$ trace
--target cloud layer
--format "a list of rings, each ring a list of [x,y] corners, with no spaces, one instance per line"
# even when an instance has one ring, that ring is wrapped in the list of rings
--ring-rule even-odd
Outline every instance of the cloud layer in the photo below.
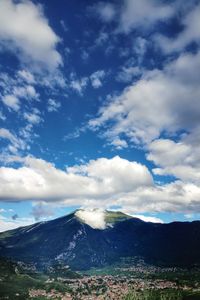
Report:
[[[182,129],[189,130],[196,128],[200,115],[200,108],[198,104],[200,96],[199,78],[200,76],[200,52],[193,54],[184,54],[174,61],[167,64],[163,70],[158,70],[148,71],[144,73],[142,78],[125,89],[120,96],[112,98],[106,105],[100,108],[99,112],[99,116],[95,119],[89,121],[89,127],[95,130],[105,125],[109,128],[104,134],[111,142],[124,134],[129,141],[138,144],[147,144],[154,139],[159,137],[164,132],[170,135]]]
[[[42,7],[40,5],[36,5],[29,1],[25,1],[18,3],[12,0],[1,0],[0,5],[0,43],[5,47],[13,51],[14,49],[18,52],[18,56],[23,62],[30,61],[33,63],[39,63],[49,68],[54,68],[61,64],[62,60],[60,55],[56,49],[56,46],[60,39],[51,28],[48,23],[48,22],[43,13]]]
[[[130,162],[117,156],[111,159],[102,158],[92,161],[85,165],[70,167],[65,171],[57,169],[51,164],[43,160],[29,157],[25,158],[24,165],[18,169],[6,167],[0,167],[0,199],[14,201],[27,200],[66,201],[66,203],[71,200],[80,204],[85,199],[91,200],[100,199],[106,199],[118,194],[131,191],[135,189],[139,186],[148,186],[152,184],[152,178],[150,173],[146,167],[136,162]]]
[[[154,162],[157,167],[153,169],[154,174],[161,175],[172,175],[180,179],[185,182],[190,182],[200,184],[200,147],[199,145],[200,129],[199,127],[191,133],[183,136],[179,142],[167,139],[159,139],[152,142],[149,146],[149,152],[147,156],[148,159]]]
[[[43,201],[52,205],[70,206],[79,205],[85,207],[95,207],[108,208],[116,205],[132,213],[157,212],[161,212],[165,211],[190,213],[200,211],[200,189],[195,182],[184,182],[179,180],[161,185],[154,183],[151,175],[146,166],[140,164],[136,162],[131,162],[117,156],[110,159],[105,158],[101,158],[91,161],[87,164],[69,167],[65,170],[58,169],[52,164],[43,160],[30,157],[24,158],[22,166],[18,168],[4,167],[0,167],[0,197],[1,201],[26,201],[31,200],[39,203]]]
[[[95,229],[105,229],[106,227],[105,216],[105,212],[101,210],[93,209],[88,209],[86,210],[80,210],[76,211],[75,215],[82,221],[91,227]]]

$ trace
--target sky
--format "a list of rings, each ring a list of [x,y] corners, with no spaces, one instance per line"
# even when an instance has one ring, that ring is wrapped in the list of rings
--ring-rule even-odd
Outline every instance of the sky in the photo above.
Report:
[[[157,222],[190,221],[200,218],[200,20],[200,1],[164,0],[76,0],[72,1],[40,0],[0,0],[0,231],[51,219],[64,215],[79,208],[89,209],[93,208],[119,210],[147,221]]]

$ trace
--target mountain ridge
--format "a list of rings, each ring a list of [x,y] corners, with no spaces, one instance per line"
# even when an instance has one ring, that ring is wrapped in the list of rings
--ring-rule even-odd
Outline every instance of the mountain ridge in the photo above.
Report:
[[[174,222],[166,224],[146,222],[119,212],[107,211],[107,222],[105,228],[93,228],[76,216],[76,211],[56,219],[44,222],[40,222],[24,227],[0,233],[0,256],[4,257],[8,257],[17,261],[22,261],[36,264],[40,269],[57,263],[68,265],[75,270],[88,269],[94,267],[100,267],[108,265],[118,261],[124,257],[142,258],[145,262],[150,263],[171,266],[179,265],[186,266],[200,265],[200,221],[186,222]],[[89,220],[93,222],[95,218]]]

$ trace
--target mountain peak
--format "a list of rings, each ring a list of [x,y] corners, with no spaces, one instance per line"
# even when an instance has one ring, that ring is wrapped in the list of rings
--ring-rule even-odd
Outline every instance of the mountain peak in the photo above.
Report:
[[[109,211],[96,208],[94,209],[80,209],[75,212],[75,216],[82,222],[88,225],[94,229],[101,229],[101,230],[105,229],[109,226],[112,226],[114,223],[128,219],[132,218],[131,217],[121,212]]]
[[[40,269],[44,269],[58,262],[69,266],[75,270],[88,269],[92,267],[97,267],[106,266],[115,262],[120,262],[125,257],[141,258],[148,263],[159,263],[172,266],[185,266],[200,265],[200,222],[186,223],[155,224],[132,217],[118,211],[106,211],[98,209],[80,209],[66,216],[42,223],[16,229],[9,232],[0,233],[0,257],[9,257],[17,261],[33,263]]]

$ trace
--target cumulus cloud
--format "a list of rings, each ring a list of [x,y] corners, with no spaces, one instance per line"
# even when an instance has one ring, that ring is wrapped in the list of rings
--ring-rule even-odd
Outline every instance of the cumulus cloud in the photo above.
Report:
[[[90,8],[90,11],[96,14],[101,20],[105,22],[109,22],[113,20],[115,18],[116,12],[116,7],[112,4],[110,3],[100,2],[94,6]]]
[[[30,85],[25,85],[27,86],[14,86],[13,89],[13,93],[15,97],[19,97],[27,99],[27,100],[38,99],[39,94],[36,91],[34,87]]]
[[[89,178],[93,178],[97,180],[102,187],[102,189],[104,185],[104,191],[126,192],[138,187],[139,186],[147,186],[152,184],[152,178],[150,173],[147,168],[139,163],[135,162],[131,162],[125,159],[120,158],[119,156],[116,156],[111,159],[103,158],[98,158],[100,159],[90,161],[90,163],[86,165],[75,166],[67,169],[68,171],[74,174],[79,174],[83,175],[86,174]]]
[[[79,79],[76,76],[76,74],[72,73],[70,77],[71,77],[71,80],[69,86],[70,84],[70,87],[80,95],[82,95],[84,90],[87,86],[88,82],[88,78],[87,77],[83,77]]]
[[[120,5],[115,5],[112,3],[106,2],[108,3],[99,2],[95,7],[91,7],[90,11],[99,17],[102,22],[109,22],[114,21],[118,23],[118,27],[117,31],[120,32],[128,33],[132,30],[136,28],[148,28],[149,26],[153,26],[156,22],[161,21],[165,21],[170,18],[174,14],[174,10],[171,6],[155,0],[124,0],[120,2]]]
[[[134,77],[137,77],[142,74],[142,73],[141,69],[137,66],[123,66],[119,72],[118,73],[116,77],[116,80],[120,82],[128,83],[132,81]]]
[[[33,109],[33,112],[25,112],[24,115],[24,119],[26,119],[29,123],[34,124],[38,124],[43,120],[40,115],[40,113],[37,109]]]
[[[92,74],[91,74],[90,78],[92,86],[92,87],[96,89],[102,86],[102,80],[105,76],[105,71],[101,70],[99,70],[97,71]]]
[[[0,199],[13,201],[28,200],[63,201],[67,204],[75,203],[80,204],[86,203],[90,200],[103,200],[115,197],[116,199],[120,193],[126,193],[134,190],[139,186],[147,186],[152,185],[152,178],[150,173],[146,167],[138,163],[115,157],[111,159],[102,158],[92,161],[87,164],[73,167],[68,167],[66,171],[56,169],[54,165],[43,160],[27,157],[24,161],[24,165],[17,169],[9,167],[0,167]]]
[[[62,63],[62,59],[56,48],[56,46],[60,39],[55,33],[49,25],[44,13],[41,5],[37,5],[29,1],[22,1],[18,2],[11,0],[1,0],[0,5],[0,44],[9,49],[15,49],[15,53],[17,53],[20,60],[24,62],[30,61],[35,64],[39,64],[51,69],[58,67]]]
[[[5,128],[0,128],[0,139],[4,139],[8,141],[10,143],[9,148],[11,151],[12,152],[17,152],[17,150],[24,150],[26,147],[26,143],[21,139],[14,134],[12,132]]]
[[[175,141],[167,139],[159,139],[152,142],[149,146],[149,152],[147,155],[147,159],[153,161],[157,167],[153,169],[154,174],[159,175],[172,175],[186,182],[192,182],[200,185],[200,149],[199,144],[200,128],[198,128],[189,134],[185,134],[180,141]]]
[[[10,109],[15,110],[13,111],[18,111],[20,107],[20,103],[18,98],[16,96],[12,95],[6,95],[2,97],[2,102]]]
[[[48,112],[54,112],[58,111],[61,106],[61,103],[58,101],[53,100],[55,99],[50,99],[48,100],[48,104],[47,108]]]
[[[126,210],[135,214],[142,213],[151,212],[168,212],[189,213],[200,212],[200,189],[198,185],[192,183],[188,183],[177,180],[171,183],[167,183],[162,185],[155,185],[151,187],[139,188],[133,192],[128,193],[123,195],[120,195],[115,202],[115,204],[125,208]]]
[[[99,109],[98,117],[89,121],[89,127],[96,130],[106,125],[108,129],[104,134],[111,142],[122,135],[125,135],[132,142],[138,144],[149,144],[153,139],[157,138],[164,132],[171,134],[181,129],[192,130],[198,125],[200,116],[200,107],[198,103],[200,96],[199,80],[200,74],[200,52],[193,54],[183,54],[177,59],[167,64],[163,70],[155,70],[145,72],[140,80],[126,88],[120,96],[111,98],[111,100]]]
[[[25,157],[20,168],[0,167],[0,200],[5,201],[36,201],[48,203],[55,203],[66,206],[79,205],[83,207],[95,207],[108,208],[116,205],[125,209],[133,214],[143,214],[147,212],[182,212],[186,214],[200,211],[200,188],[196,183],[190,182],[184,182],[179,180],[161,185],[154,183],[151,175],[147,168],[141,164],[123,159],[117,156],[110,159],[104,158],[100,158],[78,166],[68,167],[66,171],[58,169],[52,164],[43,160],[30,157]]]
[[[39,94],[36,91],[34,87],[34,86],[29,85],[25,85],[21,86],[17,84],[17,81],[14,85],[7,83],[7,88],[10,90],[11,94],[6,94],[1,97],[1,99],[5,106],[10,110],[16,111],[17,112],[19,111],[21,106],[21,102],[19,99],[23,98],[29,101],[36,100],[37,102],[39,98]]]
[[[25,109],[33,103],[30,102],[37,101],[37,103],[40,99],[39,98],[40,94],[36,91],[36,82],[35,78],[32,73],[29,72],[24,70],[21,70],[14,73],[12,77],[11,74],[10,74],[2,72],[0,75],[0,91],[1,89],[0,96],[1,100],[8,110],[9,111],[14,111],[19,113],[16,117],[21,117],[20,112]],[[24,100],[27,100],[27,103],[24,103]]]
[[[124,148],[127,148],[128,146],[127,142],[126,141],[122,139],[117,138],[115,139],[111,142],[111,146],[112,144],[116,149],[120,150]]]
[[[124,0],[120,12],[120,16],[119,31],[122,31],[126,33],[130,32],[133,29],[139,27],[139,28],[144,27],[148,27],[154,25],[156,22],[161,21],[165,21],[171,17],[174,13],[174,12],[171,6],[155,0]]]
[[[95,209],[88,209],[86,210],[80,210],[76,211],[75,215],[82,221],[91,227],[95,229],[105,229],[106,227],[105,216],[105,212],[101,210]]]
[[[154,40],[159,44],[163,51],[167,53],[175,51],[181,51],[187,46],[191,43],[194,42],[198,44],[200,43],[200,6],[199,4],[190,9],[181,19],[181,24],[183,28],[183,29],[175,38],[171,38],[165,37],[161,35],[157,35]]]
[[[30,72],[26,70],[19,70],[18,72],[18,76],[22,78],[23,80],[29,84],[33,84],[35,83],[35,79],[33,74]]]

